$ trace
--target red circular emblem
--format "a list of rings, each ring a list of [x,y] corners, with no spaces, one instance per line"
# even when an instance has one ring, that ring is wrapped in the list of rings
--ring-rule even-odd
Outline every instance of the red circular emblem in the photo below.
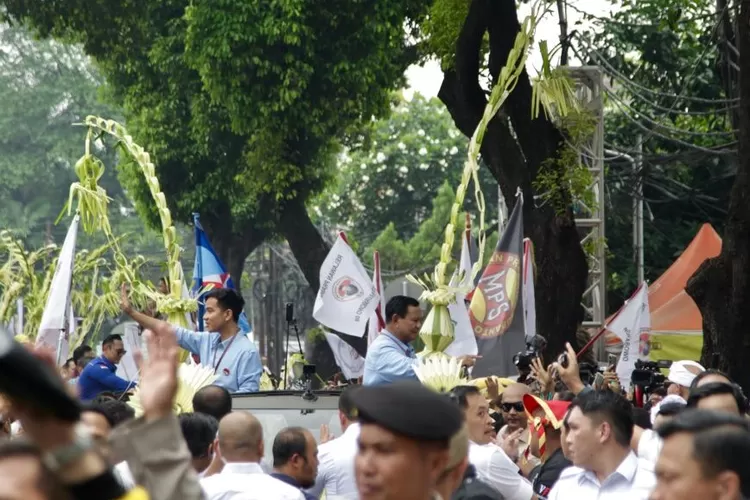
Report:
[[[228,368],[224,368],[223,370],[223,374],[226,376],[229,376],[230,374],[230,370]]]

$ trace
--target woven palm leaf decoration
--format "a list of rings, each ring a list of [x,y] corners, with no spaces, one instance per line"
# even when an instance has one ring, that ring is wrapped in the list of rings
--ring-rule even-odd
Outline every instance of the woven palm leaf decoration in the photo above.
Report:
[[[213,384],[217,377],[212,368],[202,365],[193,365],[183,363],[179,365],[178,378],[178,389],[177,394],[173,403],[173,410],[175,414],[188,413],[193,412],[192,400],[197,391],[204,387]],[[135,409],[136,417],[140,417],[143,413],[143,409],[140,401],[140,387],[138,387],[128,402],[128,405]]]

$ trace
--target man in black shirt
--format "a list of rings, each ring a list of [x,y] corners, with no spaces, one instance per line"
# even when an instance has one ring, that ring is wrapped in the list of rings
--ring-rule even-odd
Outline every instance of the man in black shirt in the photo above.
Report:
[[[469,463],[465,471],[463,480],[459,487],[452,496],[450,500],[504,500],[504,497],[501,496],[496,489],[478,479],[476,473],[475,468]]]
[[[568,401],[545,401],[533,395],[525,394],[523,400],[525,409],[533,418],[533,431],[530,438],[530,452],[542,460],[542,465],[533,470],[530,480],[532,481],[534,493],[541,498],[546,498],[552,488],[557,481],[561,472],[572,464],[563,454],[561,433],[564,423],[564,419],[570,405]]]

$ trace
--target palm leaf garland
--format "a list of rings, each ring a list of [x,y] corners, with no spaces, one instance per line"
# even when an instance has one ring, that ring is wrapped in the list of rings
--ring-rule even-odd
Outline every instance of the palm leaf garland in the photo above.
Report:
[[[468,379],[462,375],[462,366],[460,361],[456,358],[445,354],[441,352],[437,352],[432,355],[420,357],[414,365],[414,371],[422,384],[438,392],[448,392],[458,385],[465,385],[469,383]]]
[[[173,402],[173,410],[175,414],[188,413],[193,412],[193,398],[198,391],[202,388],[212,384],[218,377],[211,368],[204,365],[193,365],[183,363],[179,365],[178,378],[178,390],[175,398]],[[143,413],[143,408],[141,402],[141,392],[140,387],[137,387],[127,404],[135,410],[136,417],[140,417]]]

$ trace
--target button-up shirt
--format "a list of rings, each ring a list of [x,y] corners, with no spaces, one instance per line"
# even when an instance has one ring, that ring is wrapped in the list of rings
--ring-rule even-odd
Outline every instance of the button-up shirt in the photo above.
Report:
[[[359,436],[360,428],[359,423],[352,423],[340,437],[322,444],[318,448],[318,458],[319,462],[317,478],[314,486],[308,492],[318,499],[324,489],[326,493],[326,500],[338,499],[343,500],[357,500],[359,497],[355,478],[354,463],[358,448],[357,440]]]
[[[378,385],[387,384],[402,380],[418,380],[413,367],[416,360],[415,350],[409,345],[403,342],[385,329],[369,346],[366,358],[363,381],[363,385]]]
[[[631,451],[614,472],[601,483],[593,472],[573,466],[564,470],[549,495],[548,500],[647,500],[656,483],[655,475],[652,471],[640,464],[635,454]]]
[[[80,393],[80,398],[85,401],[93,400],[98,395],[103,392],[108,392],[119,393],[135,388],[137,384],[123,379],[116,375],[116,365],[105,358],[101,356],[91,361],[83,370],[78,380],[78,384]]]
[[[207,500],[231,500],[239,495],[246,500],[305,500],[303,493],[299,490],[263,472],[261,466],[257,463],[226,463],[221,473],[201,479],[200,483],[205,493]]]
[[[263,370],[261,360],[257,349],[244,332],[238,332],[235,336],[222,341],[218,332],[195,332],[179,327],[175,327],[178,344],[184,349],[200,356],[201,364],[214,369],[218,377],[214,383],[226,389],[231,393],[257,392],[259,388],[261,375]]]
[[[519,474],[519,469],[499,446],[493,444],[481,445],[471,442],[469,449],[469,462],[475,467],[478,478],[494,488],[502,495],[505,500],[528,500],[532,499],[533,489],[531,484]]]

